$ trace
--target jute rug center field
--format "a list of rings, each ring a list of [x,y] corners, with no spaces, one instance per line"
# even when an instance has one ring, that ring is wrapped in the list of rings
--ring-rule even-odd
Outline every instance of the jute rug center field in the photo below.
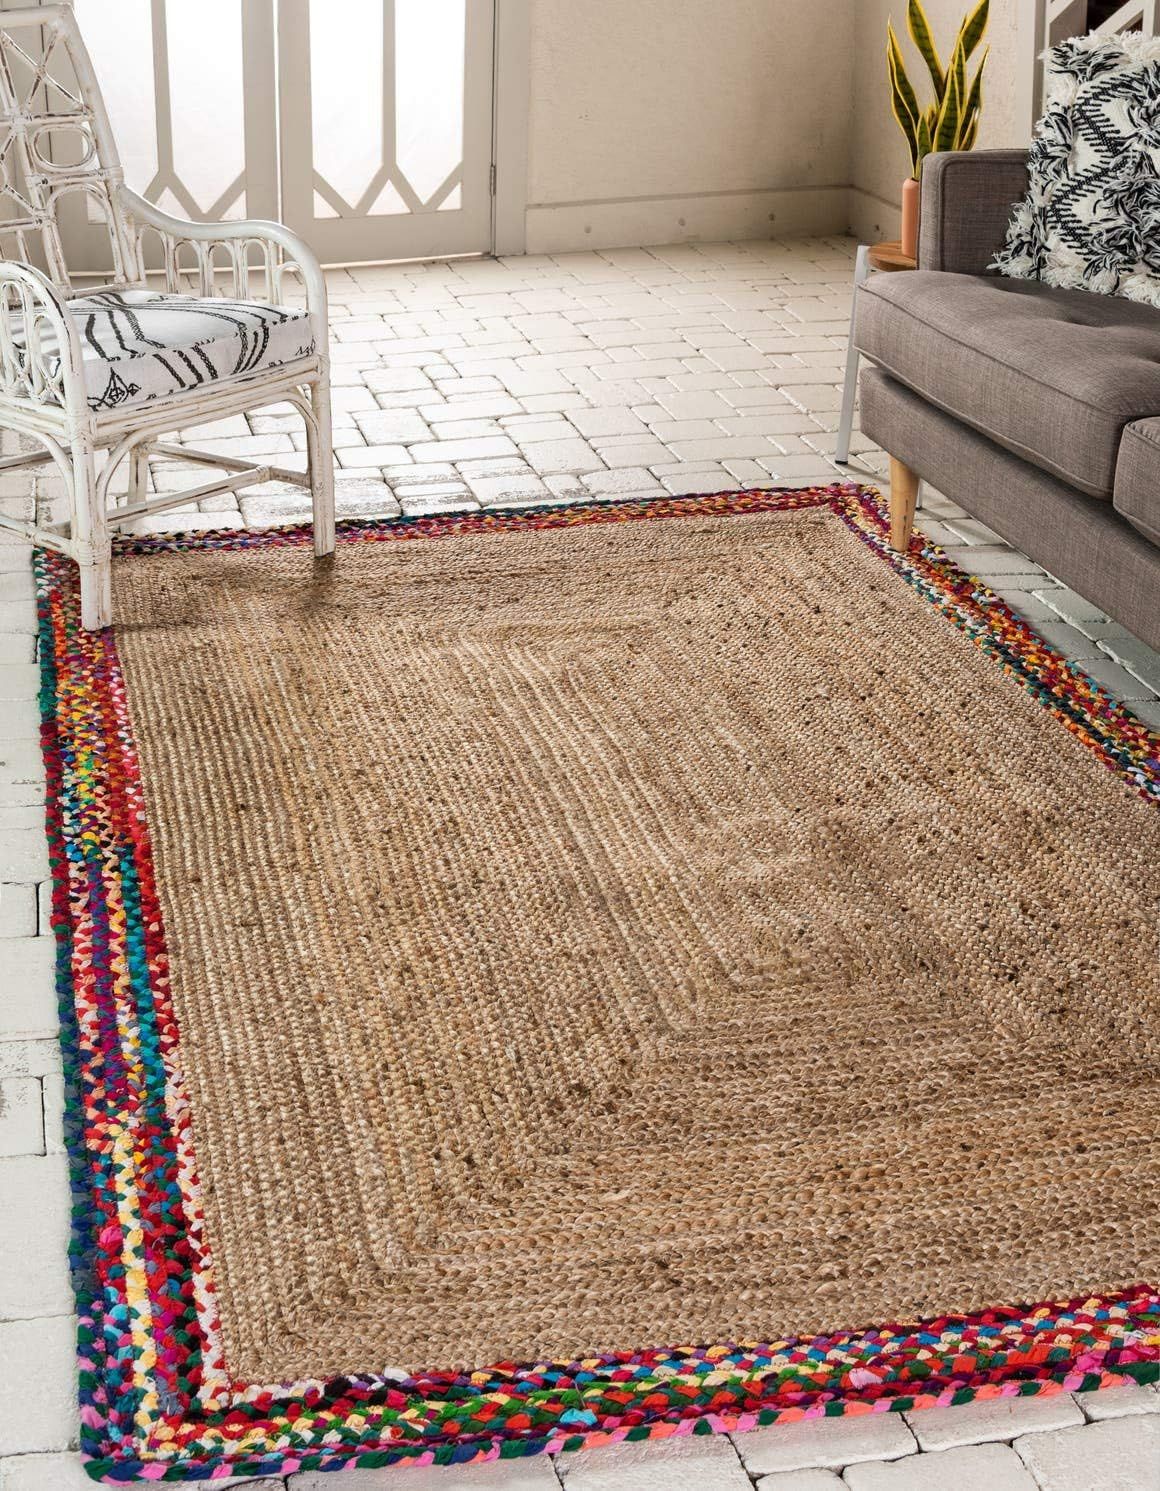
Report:
[[[301,546],[192,550],[119,561],[117,642],[141,764],[226,1362],[233,1377],[271,1383],[376,1369],[579,1357],[645,1344],[765,1339],[1129,1286],[1160,1269],[1155,1197],[1157,937],[1157,815],[830,511],[822,509],[351,544],[323,571]]]

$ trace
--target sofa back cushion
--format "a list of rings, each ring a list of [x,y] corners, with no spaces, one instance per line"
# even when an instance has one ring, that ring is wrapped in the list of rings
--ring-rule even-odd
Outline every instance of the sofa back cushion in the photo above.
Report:
[[[1088,36],[1059,43],[1048,55],[1045,113],[1037,126],[1029,157],[1030,187],[1014,211],[1005,245],[992,266],[1011,278],[1037,279],[1057,287],[1117,295],[1160,307],[1160,40],[1127,33],[1108,37]]]

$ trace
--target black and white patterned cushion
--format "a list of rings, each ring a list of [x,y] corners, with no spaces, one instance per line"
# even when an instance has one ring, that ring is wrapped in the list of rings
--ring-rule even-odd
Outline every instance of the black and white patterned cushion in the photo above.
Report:
[[[1059,44],[1048,53],[1045,112],[1036,129],[1029,159],[1030,185],[1026,197],[1015,207],[1005,246],[991,266],[1009,277],[1040,280],[1054,286],[1117,295],[1160,307],[1160,40],[1126,34],[1075,38]]]
[[[312,330],[305,310],[256,302],[162,294],[144,290],[103,291],[69,301],[66,306],[79,331],[89,408],[102,411],[191,391],[212,382],[271,370],[314,352]]]

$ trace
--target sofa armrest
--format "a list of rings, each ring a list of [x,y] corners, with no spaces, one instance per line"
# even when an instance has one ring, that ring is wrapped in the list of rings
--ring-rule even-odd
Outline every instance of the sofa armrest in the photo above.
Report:
[[[985,151],[932,153],[924,160],[922,174],[918,264],[921,269],[981,275],[1003,244],[1013,205],[1025,194],[1028,184],[1027,150],[1006,149]]]

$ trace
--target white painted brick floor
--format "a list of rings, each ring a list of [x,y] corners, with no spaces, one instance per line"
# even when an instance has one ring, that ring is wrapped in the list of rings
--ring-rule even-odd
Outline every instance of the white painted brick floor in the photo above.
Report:
[[[885,480],[885,457],[857,432],[851,468],[833,467],[854,244],[840,239],[684,246],[330,272],[340,515],[434,512],[748,486]],[[44,843],[39,821],[44,789],[32,707],[37,689],[28,548],[0,538],[0,1098],[0,1491],[68,1491],[90,1485],[75,1453],[72,1323],[64,1269],[67,1222]],[[622,1445],[578,1456],[441,1471],[352,1472],[246,1483],[257,1488],[439,1491],[871,1491],[1160,1491],[1160,1391],[1129,1386],[1094,1395],[1041,1397],[900,1416],[836,1419],[737,1436]],[[1160,657],[939,494],[929,492],[918,520],[925,531],[1153,725],[1160,726]],[[274,486],[205,502],[200,513],[171,513],[143,522],[148,530],[288,522],[309,513],[301,490]],[[303,439],[293,411],[284,406],[194,431],[196,444],[303,464]],[[30,478],[0,474],[3,510],[27,513],[34,492]],[[34,479],[42,506],[60,504],[60,487],[46,475]],[[165,490],[189,483],[189,472],[161,471]]]

